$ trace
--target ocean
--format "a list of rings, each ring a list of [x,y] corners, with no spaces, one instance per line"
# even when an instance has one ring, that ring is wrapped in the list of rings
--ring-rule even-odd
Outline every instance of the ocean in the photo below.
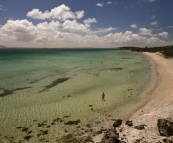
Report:
[[[151,80],[152,63],[146,56],[141,53],[121,50],[107,49],[52,49],[6,48],[4,49],[0,49],[0,140],[6,142],[44,142],[48,141],[52,142],[56,142],[62,137],[69,134],[76,136],[81,136],[96,131],[100,128],[104,128],[109,127],[113,119],[126,117],[133,113],[138,108],[149,98],[146,94],[149,90],[147,86]],[[102,100],[102,93],[105,92],[105,100]]]

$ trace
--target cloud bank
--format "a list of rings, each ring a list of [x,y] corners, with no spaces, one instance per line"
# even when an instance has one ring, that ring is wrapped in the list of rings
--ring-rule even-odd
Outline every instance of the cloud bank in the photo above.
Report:
[[[143,28],[139,28],[139,31],[136,33],[132,33],[134,32],[128,30],[124,32],[120,32],[118,28],[113,27],[97,28],[93,28],[93,25],[99,24],[96,18],[90,18],[84,19],[85,10],[80,10],[75,12],[71,11],[69,7],[63,4],[48,11],[43,12],[38,9],[34,9],[27,13],[26,16],[32,19],[38,19],[41,21],[37,24],[33,24],[30,20],[26,19],[18,20],[8,20],[5,24],[0,26],[0,43],[7,46],[18,47],[48,47],[55,48],[69,47],[73,48],[80,47],[99,47],[99,48],[127,46],[153,46],[168,45],[173,44],[173,41],[167,43],[164,39],[170,38],[168,32],[155,33],[154,35],[152,29]],[[137,24],[132,24],[130,28],[138,28]]]
[[[37,19],[46,20],[44,19],[57,20],[64,21],[68,19],[80,19],[84,16],[84,12],[83,10],[81,11],[74,12],[70,11],[70,8],[69,7],[64,5],[64,4],[61,5],[52,9],[50,10],[52,11],[47,11],[43,12],[38,9],[34,9],[31,11],[27,13],[27,17],[34,18],[32,19]]]

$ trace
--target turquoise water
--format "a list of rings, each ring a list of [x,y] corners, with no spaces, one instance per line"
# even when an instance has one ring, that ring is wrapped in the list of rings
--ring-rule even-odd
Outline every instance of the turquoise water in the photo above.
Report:
[[[135,110],[143,101],[145,97],[141,97],[139,93],[143,90],[150,78],[151,70],[151,66],[149,60],[143,54],[135,52],[106,49],[38,49],[0,49],[0,132],[0,136],[1,140],[25,141],[24,137],[28,135],[32,136],[29,140],[29,142],[39,142],[39,140],[43,135],[38,136],[41,129],[48,130],[48,134],[43,137],[52,142],[56,142],[57,138],[59,138],[72,132],[75,136],[80,136],[93,131],[86,131],[89,125],[95,131],[100,127],[108,126],[111,119],[118,117],[124,117]],[[80,121],[75,125],[66,125],[70,121]],[[102,92],[105,92],[105,102],[101,99]],[[29,131],[22,131],[23,127],[27,127]],[[45,125],[39,127],[38,123],[44,123]],[[80,131],[83,127],[85,132]],[[59,120],[55,122],[58,117]]]

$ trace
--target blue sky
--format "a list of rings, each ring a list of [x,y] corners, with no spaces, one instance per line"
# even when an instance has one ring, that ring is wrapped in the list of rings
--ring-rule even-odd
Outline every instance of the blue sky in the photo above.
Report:
[[[172,8],[173,4],[173,0],[112,0],[108,1],[104,0],[44,0],[0,0],[0,45],[4,45],[12,47],[85,47],[104,47],[137,46],[145,47],[146,46],[153,47],[151,46],[173,45],[173,12]]]

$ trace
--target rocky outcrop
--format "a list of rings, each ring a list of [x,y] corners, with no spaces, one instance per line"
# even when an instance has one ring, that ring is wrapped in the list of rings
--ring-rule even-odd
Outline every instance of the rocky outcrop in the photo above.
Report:
[[[165,143],[173,143],[173,139],[172,138],[170,139],[171,138],[168,138],[161,140]]]
[[[122,124],[122,120],[120,119],[115,119],[115,121],[113,125],[114,128],[118,127]]]
[[[55,118],[51,124],[47,124],[47,120],[44,121],[38,124],[37,126],[39,129],[37,136],[38,141],[43,142],[47,142],[50,140],[46,137],[50,133],[49,129],[57,122],[59,123],[63,122],[65,126],[75,126],[76,124],[76,129],[80,129],[75,133],[77,134],[69,134],[68,128],[63,131],[67,134],[60,138],[57,137],[56,140],[59,143],[113,143],[148,143],[152,142],[163,143],[173,143],[173,121],[170,119],[159,119],[151,118],[156,121],[154,121],[154,125],[149,122],[150,120],[146,122],[141,121],[141,119],[139,123],[137,120],[130,120],[124,121],[120,119],[111,119],[112,125],[112,127],[108,129],[103,127],[100,129],[95,129],[92,124],[87,124],[83,127],[81,129],[81,120],[67,121],[66,122],[60,118]],[[34,137],[33,131],[28,127],[15,127],[25,133],[23,140],[28,141],[32,140]],[[11,143],[14,139],[11,137],[3,137],[6,139],[11,140]],[[99,121],[95,121],[96,125],[102,123]],[[69,114],[68,116],[64,116],[63,118],[69,118]],[[37,120],[32,121],[37,123]],[[157,132],[157,128],[158,126],[158,130]]]
[[[147,125],[142,124],[140,125],[133,127],[139,130],[142,130],[146,128],[143,128]]]
[[[118,131],[109,129],[104,133],[104,136],[101,142],[99,143],[120,143],[119,137],[119,133],[116,132]]]
[[[128,120],[127,120],[125,124],[130,127],[133,126],[133,122]]]
[[[167,136],[168,137],[173,136],[173,122],[171,122],[165,119],[158,119],[157,124],[159,132],[161,136]]]

